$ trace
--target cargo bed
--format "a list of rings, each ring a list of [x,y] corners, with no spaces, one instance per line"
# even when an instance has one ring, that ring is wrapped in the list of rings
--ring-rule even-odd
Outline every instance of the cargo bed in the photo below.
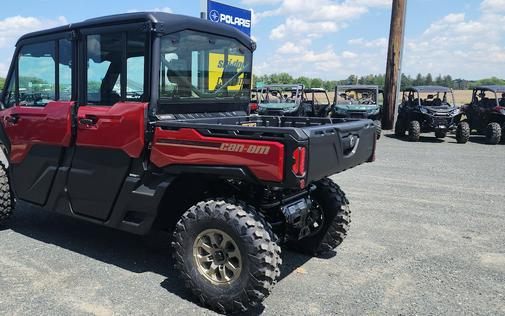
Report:
[[[283,177],[279,184],[288,187],[298,185],[300,179],[293,174],[292,167],[294,162],[293,153],[298,147],[306,147],[306,173],[304,177],[306,184],[373,160],[375,145],[375,129],[372,120],[318,118],[271,116],[228,116],[224,114],[218,117],[171,120],[163,120],[155,122],[155,127],[162,130],[173,130],[190,129],[198,131],[202,136],[216,138],[252,140],[281,143],[284,147],[283,154]]]

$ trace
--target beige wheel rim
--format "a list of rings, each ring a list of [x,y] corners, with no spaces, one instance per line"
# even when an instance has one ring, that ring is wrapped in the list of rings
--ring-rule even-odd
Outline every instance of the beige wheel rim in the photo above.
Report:
[[[218,285],[230,284],[239,278],[242,270],[242,259],[240,251],[234,240],[226,233],[218,229],[208,229],[199,234],[195,240],[193,247],[193,258],[199,272],[202,275],[213,284]]]

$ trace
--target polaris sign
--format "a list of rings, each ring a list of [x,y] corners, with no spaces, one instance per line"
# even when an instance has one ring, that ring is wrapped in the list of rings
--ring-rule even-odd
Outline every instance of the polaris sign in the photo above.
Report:
[[[207,19],[213,22],[225,24],[232,26],[246,34],[250,37],[251,31],[251,11],[227,5],[215,1],[207,0]]]

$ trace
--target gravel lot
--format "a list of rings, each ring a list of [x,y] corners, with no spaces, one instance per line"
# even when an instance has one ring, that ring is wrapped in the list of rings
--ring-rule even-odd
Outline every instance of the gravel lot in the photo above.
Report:
[[[423,138],[421,143],[409,143],[385,136],[379,142],[378,161],[346,172],[333,178],[348,194],[353,212],[353,219],[350,236],[331,258],[310,258],[284,250],[283,276],[263,307],[253,312],[270,315],[373,314],[394,314],[505,315],[505,145],[485,146],[478,137],[465,145],[458,145],[451,136],[443,142],[430,138]],[[161,236],[140,237],[41,211],[19,204],[16,214],[7,227],[0,228],[0,315],[141,315],[169,315],[214,314],[194,303],[172,269],[169,251]]]

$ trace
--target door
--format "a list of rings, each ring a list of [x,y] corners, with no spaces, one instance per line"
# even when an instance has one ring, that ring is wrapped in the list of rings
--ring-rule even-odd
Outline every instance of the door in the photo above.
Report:
[[[85,76],[85,84],[82,88],[82,100],[77,112],[77,130],[74,155],[67,180],[67,188],[73,212],[85,216],[102,221],[107,221],[123,183],[129,173],[132,162],[140,157],[144,148],[144,136],[146,125],[147,102],[144,92],[144,70],[146,51],[146,33],[116,30],[102,30],[98,33],[90,32],[83,34],[81,48],[84,53],[80,65]]]
[[[11,183],[17,198],[40,205],[45,205],[52,186],[54,177],[66,150],[71,145],[72,129],[72,112],[75,104],[71,101],[72,91],[72,71],[71,67],[72,51],[72,43],[65,39],[55,39],[21,46],[14,60],[4,101],[4,107],[0,114],[0,121],[10,144],[9,169],[11,176]]]

